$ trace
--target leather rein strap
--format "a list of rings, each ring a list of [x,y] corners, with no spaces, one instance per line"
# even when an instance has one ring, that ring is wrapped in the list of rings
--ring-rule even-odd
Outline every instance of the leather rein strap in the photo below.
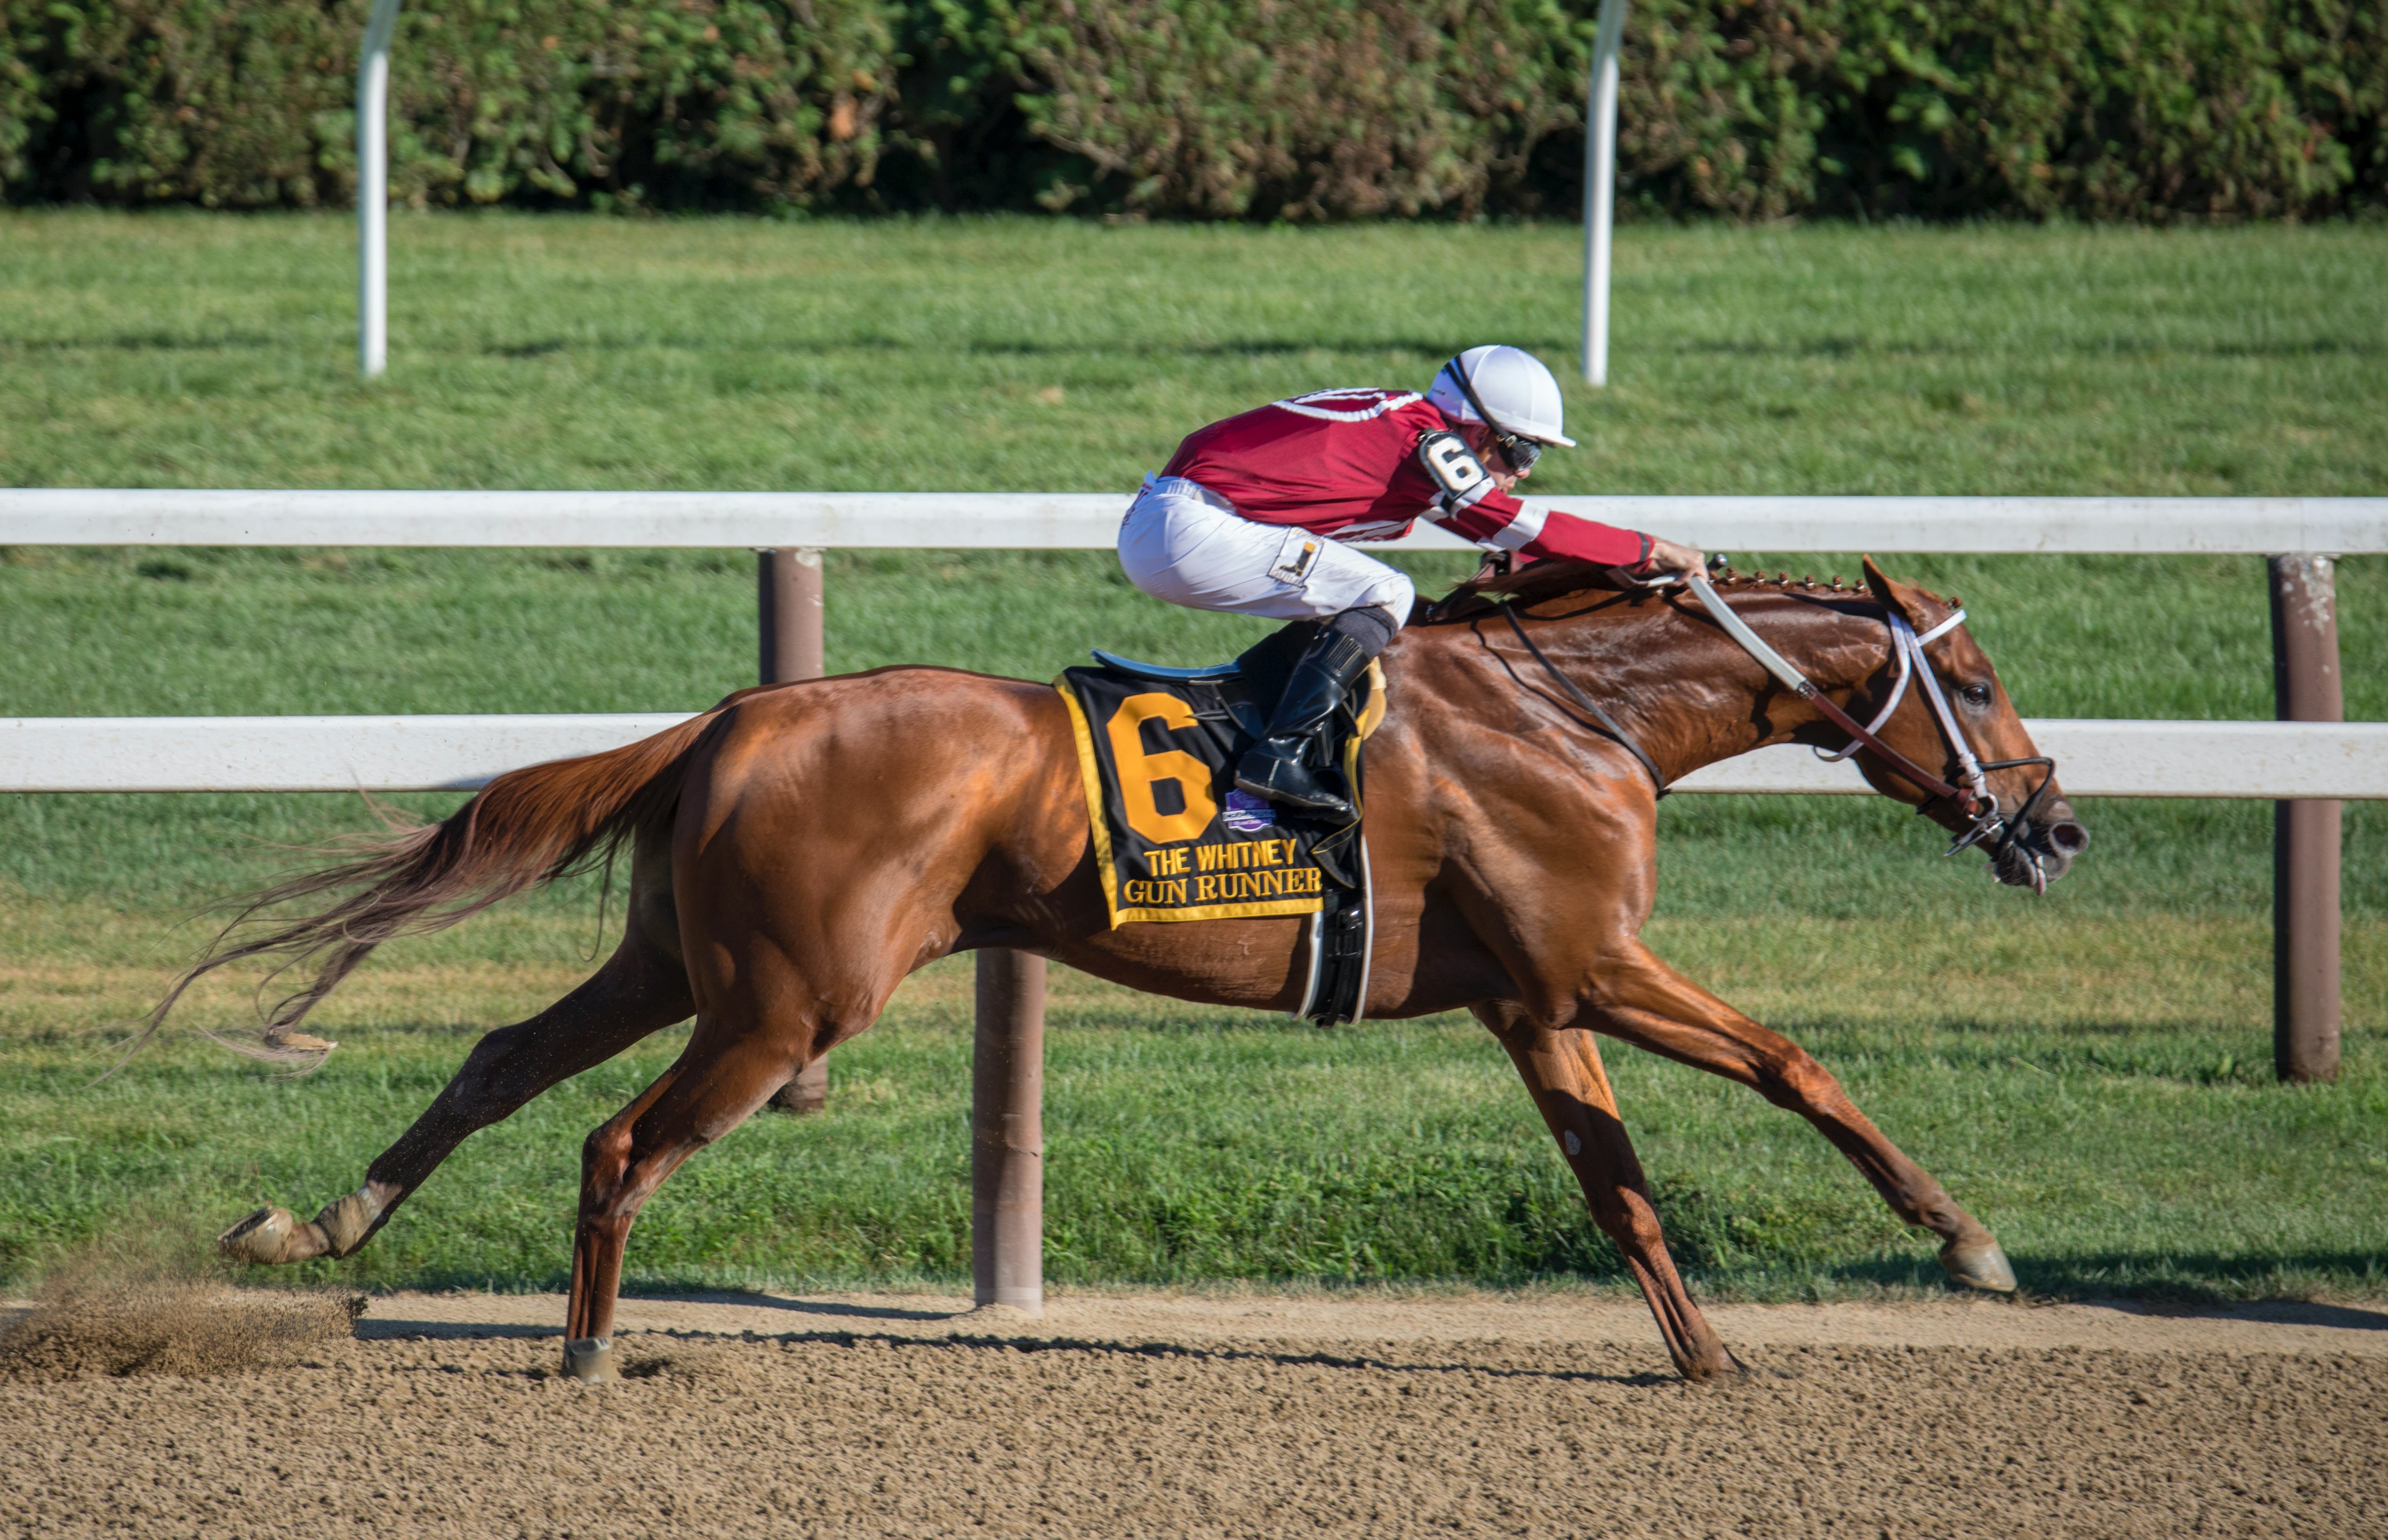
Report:
[[[1875,753],[1887,768],[1932,799],[1948,799],[1961,806],[1968,817],[1981,819],[1987,807],[1994,818],[1997,806],[1982,786],[1981,768],[1938,697],[1928,666],[1922,662],[1921,647],[1962,621],[1965,613],[1960,609],[1925,636],[1915,636],[1894,607],[1889,612],[1895,652],[1899,656],[1903,690],[1911,651],[1939,711],[1940,725],[1966,769],[1972,790],[1953,785],[1883,743],[1870,727],[1861,725],[1826,696],[1795,667],[1757,635],[1714,590],[1705,574],[1688,577],[1685,583],[1721,629],[1771,674],[1852,738],[1850,746],[1833,757],[1841,757],[1861,746]],[[1877,728],[1889,713],[1886,709],[1873,725]]]
[[[1576,705],[1591,716],[1604,733],[1631,752],[1649,775],[1659,797],[1667,795],[1670,788],[1655,762],[1629,733],[1602,707],[1556,668],[1525,630],[1513,606],[1504,604],[1498,607],[1515,634],[1540,666]]]
[[[1885,605],[1898,678],[1891,694],[1872,722],[1861,727],[1753,632],[1716,593],[1703,574],[1686,580],[1709,614],[1731,637],[1771,672],[1852,737],[1848,746],[1833,754],[1817,753],[1828,761],[1845,759],[1863,747],[1874,751],[1890,770],[1926,795],[1919,813],[1944,798],[1960,805],[1972,825],[1953,837],[1948,856],[1988,840],[1993,868],[2004,876],[2007,862],[2030,828],[2030,819],[2054,783],[2055,762],[2045,755],[1987,762],[1977,758],[1924,650],[1927,644],[1964,622],[1965,612],[1959,608],[1921,635],[1896,605]],[[1895,713],[1911,680],[1917,683],[1966,785],[1962,790],[1930,773],[1881,742],[1874,732]],[[2005,815],[1988,783],[1988,772],[2031,765],[2043,766],[2047,772],[2012,817]],[[2039,854],[2026,847],[2024,857],[2035,892],[2045,892],[2048,872]]]
[[[1837,761],[1866,748],[1876,754],[1886,768],[1924,795],[1924,808],[1942,799],[1958,806],[1973,825],[1954,838],[1950,855],[1987,839],[1996,841],[1994,855],[2003,857],[2024,832],[2025,824],[2053,782],[2053,761],[2041,757],[1985,764],[1977,758],[1951,710],[1923,649],[1964,621],[1965,611],[1957,610],[1920,635],[1895,605],[1885,607],[1898,683],[1872,723],[1861,724],[1755,632],[1716,592],[1704,573],[1682,579],[1723,630],[1772,676],[1850,737],[1846,748],[1822,757]],[[1960,766],[1965,785],[1952,784],[1881,741],[1876,731],[1894,714],[1911,681],[1919,683],[1949,749]],[[1662,797],[1670,790],[1658,766],[1619,722],[1555,666],[1526,631],[1513,605],[1498,607],[1515,635],[1539,665],[1599,731],[1635,756]],[[2046,765],[2050,771],[2013,820],[2003,816],[1997,796],[1988,790],[1986,772],[2027,764]],[[1624,578],[1631,586],[1656,587],[1676,580]],[[2045,888],[2037,857],[2032,863],[2034,886]]]

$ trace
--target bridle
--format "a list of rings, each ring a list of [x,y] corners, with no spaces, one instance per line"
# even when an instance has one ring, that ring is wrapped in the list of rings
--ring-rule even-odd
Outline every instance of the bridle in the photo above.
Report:
[[[1966,621],[1962,607],[1920,635],[1897,605],[1884,605],[1897,674],[1889,697],[1869,723],[1861,724],[1762,639],[1720,597],[1705,575],[1636,579],[1620,572],[1617,577],[1631,587],[1662,587],[1682,580],[1721,629],[1768,672],[1851,738],[1839,752],[1815,751],[1827,763],[1846,760],[1862,749],[1873,751],[1886,768],[1924,795],[1919,815],[1943,801],[1955,804],[1970,822],[1954,835],[1946,856],[1986,843],[1994,868],[2006,860],[2030,827],[2030,821],[2055,780],[2055,761],[2046,755],[1984,762],[1975,756],[1924,649]],[[1876,736],[1899,707],[1912,680],[1919,684],[1946,745],[1959,766],[1959,785],[1935,775]],[[1619,723],[1560,671],[1528,635],[1512,605],[1500,605],[1508,625],[1536,661],[1577,706],[1592,715],[1599,731],[1629,750],[1650,775],[1661,797],[1670,790],[1654,761]],[[2046,766],[2047,773],[2010,819],[1986,781],[1988,772],[2031,765]],[[2037,854],[2026,849],[2034,891],[2045,893],[2047,878]]]
[[[1994,864],[2006,859],[2030,826],[2030,820],[2056,778],[2053,757],[2038,756],[1986,762],[1977,759],[1924,648],[1966,621],[1967,612],[1959,608],[1921,635],[1896,605],[1884,605],[1898,675],[1888,699],[1870,722],[1861,726],[1757,634],[1719,595],[1704,574],[1694,574],[1683,581],[1724,631],[1771,674],[1851,737],[1849,745],[1835,753],[1816,752],[1826,762],[1839,762],[1864,749],[1872,750],[1888,770],[1924,795],[1919,814],[1941,801],[1955,802],[1971,823],[1954,836],[1946,856],[1986,843]],[[1962,787],[1934,775],[1875,735],[1899,706],[1911,680],[1917,681],[1948,749],[1958,763]],[[2045,766],[2048,772],[2010,819],[1987,783],[1988,772],[2030,765]],[[2035,856],[2031,861],[2034,890],[2045,892],[2045,874]]]

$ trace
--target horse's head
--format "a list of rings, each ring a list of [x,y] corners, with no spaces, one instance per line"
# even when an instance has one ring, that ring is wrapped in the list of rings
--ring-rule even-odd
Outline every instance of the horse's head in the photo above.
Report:
[[[1962,753],[1947,728],[1953,725],[1981,766],[1983,784],[1996,807],[1969,809],[1954,798],[1927,796],[1871,751],[1861,751],[1857,762],[1869,783],[1886,795],[1915,806],[1963,842],[1980,845],[1989,855],[1993,872],[2001,883],[2042,890],[2086,848],[2090,837],[2057,783],[2053,765],[2041,757],[1986,655],[1962,623],[1946,629],[1919,650],[1938,687],[1937,699],[1921,677],[1912,680],[1899,707],[1876,732],[1885,745],[1950,783],[1969,789]],[[1868,557],[1863,569],[1873,595],[1921,637],[1930,637],[1957,613],[1957,605],[1926,591],[1889,579]],[[1895,653],[1890,668],[1869,686],[1876,703],[1887,699],[1898,667]],[[1944,705],[1950,719],[1946,727],[1939,717]]]

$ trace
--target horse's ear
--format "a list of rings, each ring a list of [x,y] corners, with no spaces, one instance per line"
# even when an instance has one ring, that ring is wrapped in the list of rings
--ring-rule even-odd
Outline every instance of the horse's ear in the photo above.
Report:
[[[1909,622],[1919,630],[1925,629],[1929,623],[1913,590],[1896,583],[1884,574],[1869,554],[1862,558],[1862,570],[1869,589],[1881,603],[1905,616]]]

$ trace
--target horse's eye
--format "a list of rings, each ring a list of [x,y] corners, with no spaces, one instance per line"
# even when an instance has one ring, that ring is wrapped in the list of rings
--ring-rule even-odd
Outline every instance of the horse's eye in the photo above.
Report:
[[[1962,698],[1969,705],[1979,707],[1988,706],[1992,694],[1987,685],[1980,683],[1973,683],[1964,686],[1961,692]]]

